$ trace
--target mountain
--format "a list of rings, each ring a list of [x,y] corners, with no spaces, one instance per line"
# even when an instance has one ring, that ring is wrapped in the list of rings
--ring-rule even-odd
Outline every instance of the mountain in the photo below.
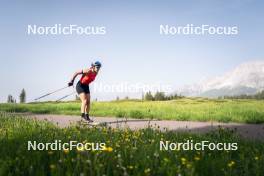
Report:
[[[240,65],[231,71],[226,73],[221,76],[216,77],[200,82],[196,84],[184,86],[177,91],[179,93],[186,96],[194,96],[215,97],[222,96],[229,95],[227,96],[246,94],[250,95],[258,92],[264,89],[264,61],[256,61],[254,62],[248,62]]]

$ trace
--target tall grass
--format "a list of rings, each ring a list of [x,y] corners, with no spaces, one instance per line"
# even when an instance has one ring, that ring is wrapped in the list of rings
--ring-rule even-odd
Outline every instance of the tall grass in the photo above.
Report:
[[[168,101],[123,101],[101,102],[93,102],[91,108],[91,115],[96,116],[110,116],[121,117],[144,118],[166,119],[173,120],[183,120],[206,121],[236,122],[255,123],[264,123],[264,100],[223,100],[205,99],[199,98],[191,99],[187,99],[183,99]],[[0,104],[0,111],[18,112],[46,113],[51,114],[60,114],[79,115],[80,103],[78,102],[67,102],[61,103],[47,102],[45,103],[21,104]]]
[[[14,115],[0,114],[0,175],[83,175],[97,176],[108,175],[173,175],[191,175],[212,176],[236,175],[261,176],[264,172],[264,143],[260,141],[248,141],[240,139],[236,135],[229,131],[220,131],[202,135],[197,135],[184,133],[164,132],[153,129],[147,129],[135,131],[98,127],[89,128],[86,126],[74,126],[66,128],[58,128],[50,123],[31,120]],[[238,142],[238,151],[220,151],[212,150],[197,151],[193,150],[185,151],[181,150],[171,151],[159,151],[159,141],[183,142],[189,139],[198,142],[205,140],[216,143],[221,142]],[[54,142],[54,140],[60,140],[65,143],[73,140],[81,142],[105,142],[107,146],[107,150],[101,151],[70,150],[42,151],[27,151],[27,141],[35,141],[39,142]]]

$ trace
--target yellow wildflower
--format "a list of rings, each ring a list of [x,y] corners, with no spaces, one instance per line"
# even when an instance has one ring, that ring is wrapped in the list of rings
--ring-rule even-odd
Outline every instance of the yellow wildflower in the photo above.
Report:
[[[53,164],[51,164],[50,167],[50,169],[55,169],[57,167]]]
[[[65,149],[63,150],[65,154],[68,154],[69,153],[69,149]]]
[[[234,161],[230,161],[228,164],[228,167],[233,167],[234,164],[235,166],[235,162]]]
[[[146,174],[150,172],[151,170],[152,169],[148,168],[144,170],[145,175]]]
[[[197,161],[201,160],[200,159],[200,157],[196,156],[193,158]]]
[[[108,152],[112,152],[113,150],[113,148],[112,147],[108,147],[107,150]]]
[[[77,151],[79,151],[80,152],[85,150],[86,149],[82,146],[83,147],[78,147],[77,145]]]
[[[187,160],[185,160],[187,159],[183,157],[181,158],[181,162],[184,166],[185,165]]]
[[[169,162],[169,159],[168,158],[164,158],[164,162]]]
[[[113,148],[111,147],[106,147],[102,150],[109,152],[112,152],[113,150]]]
[[[188,163],[186,166],[187,168],[191,168],[192,166],[192,165]]]

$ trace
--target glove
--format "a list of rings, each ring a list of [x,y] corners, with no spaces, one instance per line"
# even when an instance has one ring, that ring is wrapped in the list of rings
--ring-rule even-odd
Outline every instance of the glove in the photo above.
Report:
[[[68,84],[69,88],[71,86],[73,86],[73,81],[69,82]]]

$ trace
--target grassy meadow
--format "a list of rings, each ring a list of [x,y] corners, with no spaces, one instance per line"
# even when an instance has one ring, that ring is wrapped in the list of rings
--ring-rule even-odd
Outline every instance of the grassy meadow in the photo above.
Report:
[[[264,171],[264,141],[248,141],[239,138],[231,131],[221,130],[201,135],[190,134],[186,133],[178,133],[167,131],[162,132],[157,129],[146,129],[135,131],[127,129],[114,129],[106,127],[90,127],[78,125],[65,128],[59,128],[48,122],[22,118],[16,115],[0,113],[0,175],[72,175],[91,176],[96,175],[100,176],[105,175],[149,175],[153,176],[158,175],[186,175],[191,176],[195,175],[210,176],[238,175],[259,176],[263,175]],[[200,151],[190,150],[186,151],[182,150],[175,150],[161,151],[159,147],[161,141],[183,142],[190,139],[197,143],[205,140],[216,143],[219,142],[238,142],[238,150],[234,151],[221,151],[205,149]],[[27,151],[27,141],[48,142],[53,142],[58,139],[65,143],[74,140],[80,142],[103,142],[107,144],[104,150],[96,151],[88,151],[83,149],[47,151],[43,150],[33,151]]]
[[[125,100],[105,102],[92,102],[91,111],[91,116],[110,116],[121,117],[158,119],[177,120],[207,121],[233,122],[252,123],[264,123],[264,100],[239,100],[215,99],[193,98],[184,98],[170,101],[152,101],[130,100]],[[20,104],[0,104],[0,111],[11,112],[23,112],[55,114],[80,115],[80,102],[44,102],[42,103]]]

